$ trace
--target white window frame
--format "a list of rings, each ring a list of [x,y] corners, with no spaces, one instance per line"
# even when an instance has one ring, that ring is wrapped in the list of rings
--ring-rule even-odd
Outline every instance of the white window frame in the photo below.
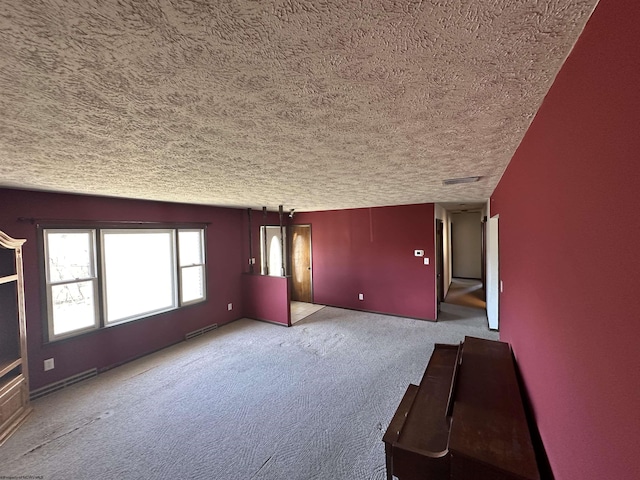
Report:
[[[59,228],[55,226],[48,226],[41,229],[44,256],[43,260],[44,264],[43,283],[46,293],[46,309],[48,341],[52,342],[72,337],[138,320],[206,301],[207,297],[206,228],[198,226],[183,228],[176,226],[160,226],[156,228],[134,228],[125,225],[119,226],[81,228]],[[172,291],[173,301],[171,307],[154,310],[107,323],[107,305],[103,240],[105,233],[119,232],[123,233],[172,232],[171,258],[172,264]],[[91,245],[92,274],[89,278],[85,278],[56,282],[52,282],[49,270],[50,266],[48,239],[48,233],[90,233]],[[88,327],[54,335],[53,302],[52,287],[62,284],[83,282],[91,281],[93,285],[94,305],[94,324]],[[201,263],[190,265],[180,265],[178,248],[179,236],[180,231],[191,232],[200,232]],[[182,269],[197,267],[202,268],[203,296],[186,302],[182,302]]]
[[[57,340],[67,338],[98,329],[100,326],[100,300],[98,284],[99,281],[97,269],[96,246],[96,229],[66,229],[48,228],[43,230],[45,258],[45,278],[47,310],[47,320],[49,336],[49,340]],[[91,275],[87,277],[77,278],[73,280],[57,281],[51,281],[51,277],[48,247],[49,243],[47,238],[49,233],[62,234],[72,234],[85,233],[90,235],[90,245]],[[53,287],[60,285],[74,284],[91,281],[93,286],[94,312],[94,321],[93,325],[58,334],[54,334],[53,301]]]
[[[183,265],[179,254],[179,248],[178,249],[178,262],[180,291],[179,294],[179,301],[181,306],[185,306],[205,301],[207,297],[206,265],[206,254],[204,229],[200,228],[196,228],[192,229],[177,229],[178,247],[179,247],[180,239],[180,232],[200,232],[200,255],[201,261],[200,263],[186,264]],[[186,301],[183,300],[183,292],[182,287],[183,283],[183,272],[187,269],[194,268],[199,267],[202,271],[203,293],[202,297]]]

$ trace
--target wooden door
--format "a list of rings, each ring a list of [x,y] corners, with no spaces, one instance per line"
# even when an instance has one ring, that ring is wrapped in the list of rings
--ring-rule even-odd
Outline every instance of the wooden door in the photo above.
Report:
[[[312,303],[312,282],[311,259],[311,229],[310,225],[291,225],[290,230],[291,274],[292,280],[292,285],[291,300]]]

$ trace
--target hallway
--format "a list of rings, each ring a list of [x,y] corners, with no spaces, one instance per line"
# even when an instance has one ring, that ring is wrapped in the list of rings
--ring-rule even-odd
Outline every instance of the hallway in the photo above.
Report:
[[[483,293],[482,283],[478,280],[454,278],[451,284],[447,295],[444,302],[440,303],[440,308],[438,314],[438,322],[454,322],[459,327],[463,329],[472,324],[480,319],[487,325],[487,317]]]
[[[486,309],[486,305],[483,286],[480,280],[471,279],[453,278],[448,292],[444,302],[450,304],[474,308]]]

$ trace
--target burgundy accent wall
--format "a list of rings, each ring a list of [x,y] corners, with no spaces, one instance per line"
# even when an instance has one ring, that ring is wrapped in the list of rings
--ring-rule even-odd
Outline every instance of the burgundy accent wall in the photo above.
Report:
[[[505,289],[500,298],[500,338],[512,344],[532,404],[540,433],[556,480],[640,479],[640,410],[640,211],[640,58],[637,51],[640,44],[640,3],[635,0],[601,1],[559,74],[491,198],[491,215],[499,214],[500,274]]]
[[[242,215],[247,213],[241,210],[166,203],[0,189],[0,228],[11,236],[28,239],[24,247],[25,284],[30,388],[34,389],[95,367],[99,370],[124,362],[183,340],[186,333],[213,323],[223,324],[239,318],[242,313],[242,273],[243,260],[242,243],[244,236]],[[105,221],[189,222],[208,222],[206,251],[207,263],[207,301],[181,309],[54,343],[45,343],[43,339],[46,314],[40,307],[44,293],[41,289],[40,266],[42,260],[38,247],[36,225],[17,221],[17,217],[57,219]],[[51,357],[55,358],[55,370],[43,372],[43,360]],[[227,311],[227,303],[233,303],[233,311]]]
[[[313,299],[315,303],[429,320],[436,319],[435,275],[434,264],[435,225],[433,204],[412,205],[301,213],[295,214],[293,224],[312,224],[312,248]],[[425,256],[430,258],[430,265],[424,265],[423,258],[413,256],[416,249],[425,250]],[[364,293],[364,300],[358,300],[358,293]]]
[[[249,318],[277,323],[287,326],[291,326],[290,317],[290,310],[289,306],[290,298],[288,278],[284,277],[274,277],[263,275],[244,274],[242,277],[243,293],[244,316]]]

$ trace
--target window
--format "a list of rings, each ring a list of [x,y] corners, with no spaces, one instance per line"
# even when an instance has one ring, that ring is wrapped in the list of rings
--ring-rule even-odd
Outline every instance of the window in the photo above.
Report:
[[[204,229],[97,228],[93,229],[43,229],[49,341],[55,340],[171,310],[206,299],[204,240]]]
[[[107,324],[117,323],[176,308],[174,230],[101,230],[102,246],[103,283],[105,320]]]
[[[80,332],[98,327],[98,296],[95,249],[95,230],[54,231],[44,230],[46,263],[45,267],[48,319],[50,336],[58,337],[73,332]]]
[[[284,276],[282,256],[282,248],[284,243],[286,246],[286,231],[282,230],[279,226],[261,226],[260,232],[261,238],[261,275]],[[283,232],[284,237],[280,236]]]
[[[199,301],[203,299],[205,295],[204,233],[201,229],[196,230],[179,230],[179,256],[181,291],[181,301],[182,305]]]

